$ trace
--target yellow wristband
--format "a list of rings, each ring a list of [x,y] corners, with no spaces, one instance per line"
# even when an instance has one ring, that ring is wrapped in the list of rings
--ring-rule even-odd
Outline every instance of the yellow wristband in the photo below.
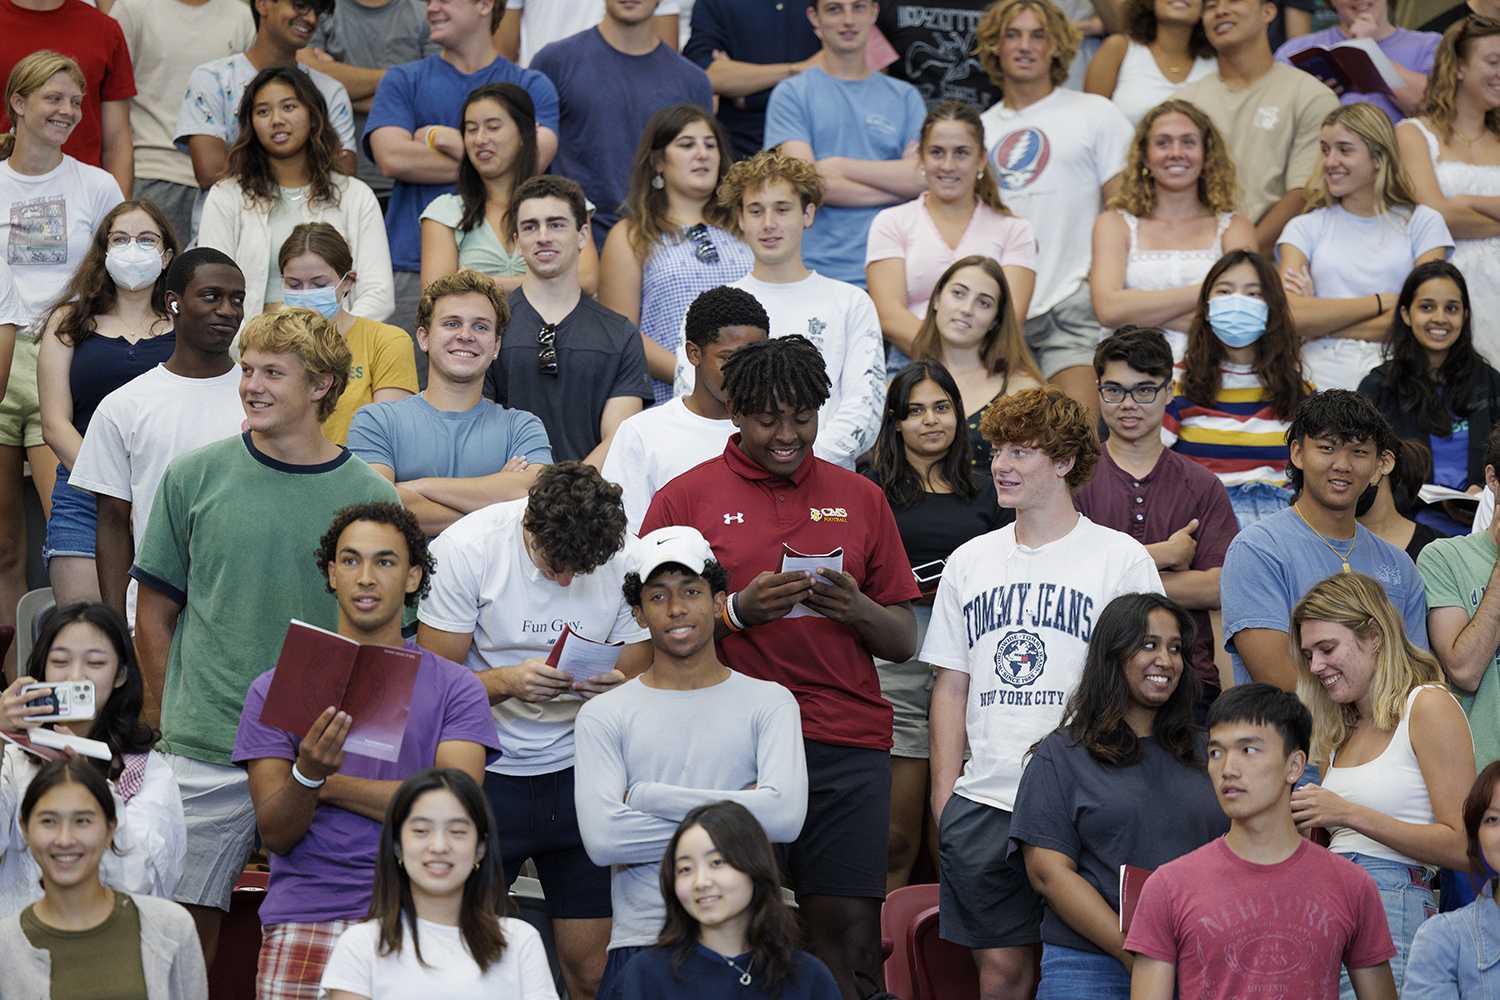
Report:
[[[436,149],[434,139],[436,132],[441,126],[429,126],[426,133],[426,145],[431,149]]]

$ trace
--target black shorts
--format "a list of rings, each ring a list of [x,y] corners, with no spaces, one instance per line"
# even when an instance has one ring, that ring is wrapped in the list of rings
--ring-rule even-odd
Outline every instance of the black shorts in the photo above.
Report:
[[[555,919],[609,918],[611,914],[611,869],[592,864],[583,846],[577,820],[574,793],[574,768],[532,776],[515,776],[486,772],[484,788],[495,816],[507,887],[513,884],[527,858],[533,861],[544,892],[548,916]]]
[[[809,785],[807,816],[799,836],[791,845],[778,845],[777,855],[798,897],[813,895],[885,899],[889,822],[891,775],[888,751],[831,745],[804,739]]]
[[[940,936],[943,940],[976,949],[1029,946],[1041,941],[1042,901],[1029,883],[1028,877],[1006,861],[1012,813],[953,794],[944,808],[939,824]]]

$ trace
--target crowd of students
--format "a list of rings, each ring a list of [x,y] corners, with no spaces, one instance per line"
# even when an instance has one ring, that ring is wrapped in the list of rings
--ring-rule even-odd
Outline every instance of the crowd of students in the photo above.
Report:
[[[884,896],[930,873],[940,884],[941,937],[973,951],[982,999],[1483,996],[1500,987],[1492,965],[1500,791],[1500,519],[1500,11],[1491,0],[1396,25],[1385,0],[1331,0],[1320,21],[1271,0],[795,0],[356,0],[0,0],[6,124],[0,159],[0,621],[26,590],[25,471],[41,499],[53,610],[0,696],[0,909],[0,995],[204,997],[234,885],[257,846],[268,860],[256,996],[366,1000],[489,989],[527,998],[853,998],[881,979]],[[301,733],[261,721],[292,620],[405,656],[416,679],[393,760],[356,753],[363,706],[329,706]],[[93,683],[95,718],[47,723],[26,684]],[[507,892],[524,868],[541,882],[550,936],[518,917]],[[40,725],[104,748],[45,762],[19,744]],[[593,673],[563,670],[557,645],[613,644]],[[1122,865],[1153,871],[1135,900],[1122,900]]]

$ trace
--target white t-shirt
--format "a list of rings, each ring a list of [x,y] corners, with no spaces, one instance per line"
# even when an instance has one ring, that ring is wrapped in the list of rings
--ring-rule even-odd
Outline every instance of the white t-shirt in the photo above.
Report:
[[[604,478],[621,486],[628,531],[637,533],[656,491],[676,476],[721,454],[735,428],[731,419],[713,420],[695,415],[680,397],[628,417],[617,429],[601,471]]]
[[[1307,257],[1316,295],[1321,298],[1355,298],[1384,292],[1399,293],[1418,256],[1441,246],[1451,252],[1455,244],[1440,213],[1424,204],[1410,210],[1399,208],[1367,218],[1353,215],[1337,204],[1300,215],[1288,222],[1278,240],[1278,244],[1290,244]]]
[[[884,342],[874,304],[864,289],[814,273],[798,282],[772,284],[748,275],[730,285],[753,294],[769,315],[771,337],[800,334],[812,341],[824,358],[831,384],[829,396],[819,413],[819,429],[814,448],[815,456],[853,471],[856,459],[873,445],[880,426],[886,390]],[[679,345],[674,390],[679,397],[692,393],[696,371],[688,364],[684,346]]]
[[[557,1000],[545,949],[538,932],[526,921],[516,918],[498,918],[507,944],[501,960],[483,973],[470,956],[459,929],[417,919],[417,932],[425,966],[418,961],[408,927],[399,952],[378,956],[379,922],[367,920],[346,930],[337,941],[324,969],[318,995],[327,997],[332,990],[342,990],[375,1000],[409,1000],[416,997],[448,998],[485,996],[513,1000]]]
[[[6,256],[30,328],[27,335],[35,337],[40,333],[45,315],[87,253],[96,229],[110,210],[124,200],[117,181],[109,173],[65,155],[57,167],[40,176],[16,173],[8,159],[0,163],[0,233],[4,236]]]
[[[1091,263],[1092,228],[1103,207],[1102,186],[1123,169],[1133,129],[1123,113],[1106,97],[1057,88],[1046,97],[1017,112],[1000,102],[981,114],[990,165],[1000,185],[1004,204],[1032,224],[1037,236],[1036,284],[1028,310],[1028,318],[1044,315],[1077,290],[1087,276]]]
[[[533,56],[544,46],[598,25],[604,19],[605,0],[505,0],[507,10],[523,10],[520,28],[519,66],[528,67]],[[680,13],[680,0],[660,0],[655,12],[656,17]],[[687,19],[685,13],[679,25],[683,45],[687,36],[683,29]]]
[[[238,0],[207,0],[197,6],[177,0],[118,0],[109,12],[119,23],[130,51],[137,91],[130,105],[130,129],[134,145],[135,177],[166,180],[191,187],[198,187],[189,158],[174,147],[174,139],[183,96],[194,67],[247,50],[255,40],[255,28],[248,6]]]
[[[972,755],[954,789],[973,802],[1012,811],[1026,751],[1061,722],[1064,706],[1079,681],[1093,628],[1105,606],[1118,595],[1141,592],[1164,593],[1160,577],[1145,547],[1126,534],[1098,525],[1081,515],[1068,535],[1035,549],[1017,543],[1013,524],[965,542],[947,559],[919,660],[970,675],[965,727]]]
[[[464,662],[473,671],[516,665],[533,656],[546,657],[565,625],[590,640],[632,643],[649,639],[649,632],[637,624],[621,590],[634,538],[628,534],[624,548],[592,573],[574,576],[567,588],[545,578],[525,550],[522,522],[528,500],[524,498],[485,507],[460,519],[432,541],[430,549],[437,565],[429,595],[421,603],[418,620],[432,628],[455,633],[473,633],[474,639]],[[537,775],[564,769],[573,765],[574,745],[573,723],[583,699],[570,693],[536,704],[512,698],[491,707],[504,755],[487,769],[508,775]]]
[[[8,264],[0,259],[0,324],[23,326],[28,322],[29,317],[16,285],[13,274]]]

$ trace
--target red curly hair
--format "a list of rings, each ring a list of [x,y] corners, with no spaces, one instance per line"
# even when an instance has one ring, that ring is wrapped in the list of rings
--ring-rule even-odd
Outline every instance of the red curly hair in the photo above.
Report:
[[[1094,425],[1082,407],[1056,385],[1045,385],[1018,392],[995,401],[989,406],[980,424],[981,434],[996,448],[1005,443],[1026,444],[1042,451],[1056,463],[1074,459],[1074,464],[1065,479],[1069,492],[1076,495],[1090,480],[1102,452]]]

